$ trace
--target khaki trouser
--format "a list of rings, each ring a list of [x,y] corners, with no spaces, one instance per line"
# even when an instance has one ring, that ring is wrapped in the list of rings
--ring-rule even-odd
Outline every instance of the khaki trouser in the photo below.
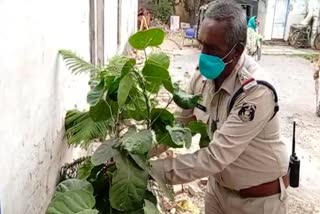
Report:
[[[287,206],[288,202],[287,191],[285,188],[282,178],[280,178],[281,188],[281,194],[279,194],[267,197],[257,198],[242,198],[234,191],[225,188],[221,186],[215,182],[207,182],[215,185],[209,186],[206,194],[205,203],[205,214],[287,214]]]

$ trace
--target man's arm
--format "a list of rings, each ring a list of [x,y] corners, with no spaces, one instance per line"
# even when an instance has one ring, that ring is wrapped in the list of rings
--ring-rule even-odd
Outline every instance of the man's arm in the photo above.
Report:
[[[192,121],[198,120],[197,119],[194,114],[194,109],[182,109],[178,107],[175,113],[177,115],[176,120],[181,123],[186,124]],[[195,87],[197,75],[196,72],[195,73],[188,84],[186,91],[189,95],[190,94],[194,95],[195,93]]]
[[[246,148],[253,138],[257,136],[262,130],[266,124],[271,118],[274,112],[274,105],[275,105],[272,92],[264,86],[257,85],[250,93],[244,97],[238,98],[240,99],[231,112],[227,120],[223,125],[220,130],[216,131],[213,141],[207,148],[204,148],[192,154],[187,154],[179,156],[176,158],[169,158],[152,162],[152,175],[160,179],[169,184],[175,184],[186,183],[221,172],[230,164],[236,160]]]

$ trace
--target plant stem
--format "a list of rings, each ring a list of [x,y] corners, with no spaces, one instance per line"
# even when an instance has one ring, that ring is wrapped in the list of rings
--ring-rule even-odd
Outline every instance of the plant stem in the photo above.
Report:
[[[151,114],[150,105],[146,92],[145,88],[144,90],[144,96],[146,104],[148,118],[147,121],[147,129],[150,129],[150,122]]]
[[[147,129],[150,129],[150,123],[151,113],[151,109],[149,101],[147,94],[146,88],[144,82],[144,81],[138,72],[135,71],[136,74],[139,80],[139,82],[143,91],[143,95],[145,100],[147,111]]]
[[[150,106],[149,99],[146,93],[146,88],[144,83],[143,80],[140,75],[139,75],[143,91],[143,95],[145,99],[147,111],[148,118],[147,121],[147,129],[150,129],[150,123],[151,115],[151,111]],[[145,59],[146,62],[148,59],[146,51],[146,49],[144,49]]]
[[[166,107],[161,110],[161,111],[152,122],[151,125],[151,127],[154,123],[161,115],[168,107],[171,103],[172,103],[173,99],[172,97],[167,104]]]
[[[145,59],[147,62],[147,56],[146,49],[144,49]]]
[[[109,180],[108,178],[109,182],[109,192],[111,188],[112,178],[110,176],[108,176]],[[112,206],[110,205],[109,204],[110,214],[112,214]],[[110,199],[109,198],[109,200],[110,200]]]
[[[118,138],[119,138],[121,130],[120,129],[120,120],[119,122],[120,118],[120,110],[118,110],[116,121],[115,126],[116,124],[115,133],[115,137]]]

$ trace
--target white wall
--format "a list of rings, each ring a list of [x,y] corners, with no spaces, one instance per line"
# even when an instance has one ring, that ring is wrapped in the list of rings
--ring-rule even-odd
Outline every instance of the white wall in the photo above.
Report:
[[[121,53],[124,51],[128,51],[128,47],[129,47],[128,43],[128,39],[137,29],[137,17],[138,5],[138,1],[132,0],[119,0],[121,4],[120,5],[121,9],[120,20],[121,24],[120,25],[120,31],[121,31],[120,35],[120,39],[119,52],[117,53]]]
[[[105,41],[104,40],[105,59],[107,60],[117,53],[118,43],[117,45],[117,40],[118,22],[117,24],[118,18],[118,1],[120,0],[105,0],[105,25],[104,29],[105,29],[104,35]]]
[[[308,4],[307,0],[290,0],[289,10],[289,14],[288,14],[286,30],[285,36],[285,40],[287,40],[288,39],[290,30],[290,26],[293,24],[299,24],[304,18],[307,14]],[[309,0],[309,2],[312,1],[314,0]]]
[[[26,1],[18,0],[0,0],[0,7],[0,104],[0,196],[2,213],[9,214],[41,214],[45,211],[57,180],[58,172],[62,164],[71,159],[71,152],[66,150],[66,144],[62,142],[63,136],[65,112],[76,104],[80,107],[86,106],[87,79],[85,76],[79,77],[72,76],[69,71],[65,69],[63,62],[57,58],[58,48],[72,49],[89,60],[89,2],[76,0],[30,0]]]
[[[259,6],[259,12],[258,16],[262,23],[261,29],[265,40],[271,40],[272,36],[272,31],[274,19],[276,0],[266,0],[266,4],[262,3],[262,1],[260,1]],[[304,18],[306,15],[307,11],[308,1],[319,1],[317,0],[290,0],[288,17],[287,20],[285,38],[283,39],[287,39],[289,35],[290,26],[293,24],[297,24],[301,22]]]
[[[118,54],[122,54],[125,50],[126,52],[128,47],[127,45],[128,39],[132,34],[136,32],[137,28],[137,22],[138,0],[105,0],[105,33],[104,31],[105,37],[105,56],[106,60],[110,59],[113,55]],[[119,2],[120,11],[118,11],[117,7]],[[120,31],[119,35],[117,32],[118,29]],[[118,27],[118,20],[120,23]],[[120,37],[118,38],[118,34]]]
[[[89,88],[87,84],[88,79],[87,75],[74,76],[65,68],[64,63],[57,55],[60,48],[71,49],[89,61],[90,50],[89,39],[89,0],[31,0],[27,1],[17,0],[0,0],[0,7],[0,103],[0,202],[3,214],[40,214],[44,213],[50,200],[56,184],[61,166],[66,162],[70,162],[75,153],[68,149],[63,139],[64,133],[64,119],[66,111],[76,107],[83,109],[87,107],[86,100],[86,95]],[[109,58],[118,52],[117,36],[117,0],[105,0],[105,55]],[[137,0],[122,0],[122,19],[120,51],[123,51],[128,38],[136,29]]]
[[[267,0],[263,1],[260,0],[258,3],[258,14],[257,18],[260,22],[259,30],[262,35],[264,35],[266,22],[267,6],[267,2],[268,4]]]

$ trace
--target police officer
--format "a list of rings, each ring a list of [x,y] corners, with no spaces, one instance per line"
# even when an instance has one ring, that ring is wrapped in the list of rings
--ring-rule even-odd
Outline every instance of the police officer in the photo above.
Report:
[[[191,81],[189,92],[195,94],[202,93],[203,99],[200,104],[201,108],[183,111],[181,117],[186,121],[196,118],[208,123],[213,134],[212,141],[209,146],[194,153],[158,160],[152,162],[151,175],[169,184],[178,184],[187,183],[205,177],[209,177],[205,201],[205,214],[282,214],[287,213],[288,157],[285,144],[280,140],[280,132],[276,94],[266,76],[261,70],[258,64],[250,57],[243,53],[246,41],[246,17],[240,5],[232,0],[217,0],[210,3],[200,30],[199,41],[203,47],[199,59],[199,70],[195,74]],[[259,80],[268,80],[261,85]]]
[[[320,69],[320,55],[319,55],[317,63],[315,63],[314,68],[314,73],[313,77],[315,82],[316,101],[316,110],[317,116],[319,116],[320,118],[320,108],[319,91],[319,83],[320,79],[319,81]]]

